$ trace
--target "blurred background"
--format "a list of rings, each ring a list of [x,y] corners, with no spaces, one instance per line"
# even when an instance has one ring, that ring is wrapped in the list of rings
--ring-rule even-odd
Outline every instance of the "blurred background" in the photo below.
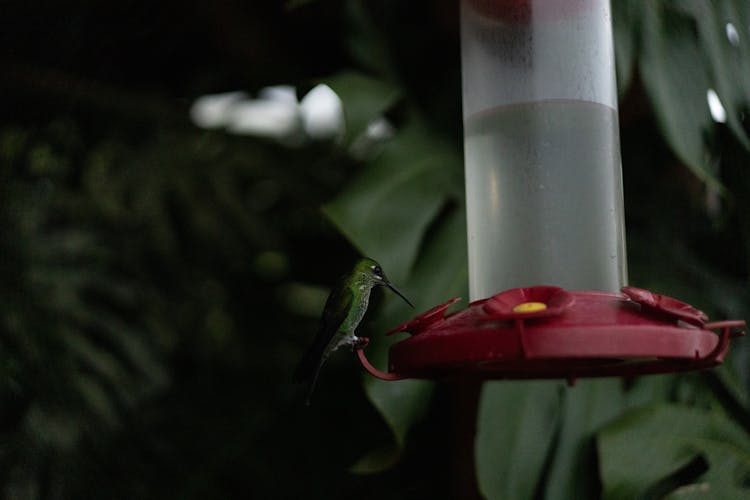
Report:
[[[385,387],[364,378],[353,357],[341,352],[326,365],[311,407],[304,407],[303,389],[290,384],[293,367],[312,338],[329,288],[362,252],[381,261],[387,273],[421,311],[465,291],[466,271],[457,0],[341,0],[173,2],[23,2],[3,1],[0,27],[0,254],[0,493],[5,498],[443,498],[504,497],[480,472],[477,486],[471,447],[479,388],[418,383]],[[750,216],[749,195],[750,9],[745,2],[659,2],[615,1],[614,10],[630,284],[688,300],[716,319],[750,317]],[[605,421],[634,406],[667,403],[708,418],[740,444],[728,484],[745,494],[749,484],[750,373],[747,342],[739,340],[722,370],[616,385],[626,402],[575,437],[578,449],[566,451],[565,403],[536,464],[518,463],[515,475],[530,478],[505,498],[616,498],[620,482],[663,493],[718,472],[712,453],[701,448],[647,481],[616,461],[637,438],[621,443],[597,433]],[[414,313],[379,295],[363,329],[379,345],[381,366],[386,345],[380,333]],[[502,442],[477,459],[502,469],[525,444]],[[511,416],[483,405],[478,420],[510,422]],[[559,479],[577,468],[589,479]],[[568,390],[556,384],[552,391],[564,402]]]

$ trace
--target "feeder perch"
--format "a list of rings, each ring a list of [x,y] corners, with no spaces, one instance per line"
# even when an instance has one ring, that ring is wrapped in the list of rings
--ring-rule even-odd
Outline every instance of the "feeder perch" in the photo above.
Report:
[[[712,368],[723,361],[733,336],[742,335],[744,320],[710,321],[702,311],[676,299],[627,285],[627,274],[613,42],[609,0],[461,0],[461,34],[464,136],[470,299],[469,308],[446,315],[457,298],[431,309],[389,332],[407,332],[412,336],[391,346],[386,373],[370,365],[363,348],[355,349],[365,370],[380,379],[472,377],[482,379],[564,378],[572,383],[579,377],[630,376]],[[545,282],[556,286],[534,286]]]

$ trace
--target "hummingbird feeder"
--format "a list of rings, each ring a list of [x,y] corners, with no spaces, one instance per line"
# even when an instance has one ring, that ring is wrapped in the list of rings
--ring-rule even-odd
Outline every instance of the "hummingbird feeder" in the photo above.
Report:
[[[571,384],[578,377],[625,376],[703,369],[722,363],[732,337],[743,333],[744,320],[710,322],[704,312],[676,299],[626,285],[627,277],[613,41],[609,0],[461,0],[461,29],[465,163],[470,299],[468,308],[446,316],[447,309],[459,299],[454,299],[427,311],[388,333],[407,332],[412,336],[391,346],[387,373],[371,366],[362,348],[356,350],[363,367],[374,376],[386,380],[467,376],[488,379],[566,378]]]

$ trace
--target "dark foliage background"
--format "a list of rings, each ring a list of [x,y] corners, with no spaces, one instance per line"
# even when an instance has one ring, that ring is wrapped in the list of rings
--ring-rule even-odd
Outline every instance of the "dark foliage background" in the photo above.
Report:
[[[354,198],[371,161],[358,158],[340,144],[316,141],[293,149],[271,141],[198,129],[189,120],[190,103],[203,94],[241,89],[251,94],[268,85],[293,84],[301,96],[320,80],[357,90],[343,72],[358,72],[397,91],[399,98],[381,104],[402,135],[399,149],[382,157],[394,164],[443,148],[460,160],[461,132],[457,1],[397,1],[241,2],[94,2],[65,0],[48,4],[3,1],[0,24],[0,266],[0,493],[6,498],[465,498],[476,495],[471,454],[466,455],[472,396],[466,388],[413,388],[424,405],[389,419],[388,397],[370,386],[366,397],[354,359],[341,354],[328,363],[312,408],[304,408],[300,389],[290,384],[292,368],[312,335],[329,286],[369,244],[336,213]],[[750,227],[747,133],[748,85],[734,77],[736,66],[689,9],[705,4],[662,2],[641,9],[638,2],[619,2],[615,10],[629,257],[632,283],[689,300],[717,318],[747,316]],[[727,369],[710,374],[660,379],[641,400],[673,402],[730,420],[748,437],[748,347],[740,341]],[[463,236],[452,220],[463,202],[459,164],[439,179],[446,198],[432,208],[413,247],[415,262],[395,272],[410,292],[425,290],[417,304],[426,307],[446,298],[426,281],[418,263],[461,254],[442,242],[443,234]],[[588,497],[626,498],[636,490],[617,490],[633,478],[607,475],[629,451],[627,420],[601,434],[597,484],[586,490]],[[695,68],[724,95],[731,119],[724,126],[710,122],[706,104],[664,91]],[[684,475],[659,483],[662,493],[706,476],[683,471],[681,461],[670,468]],[[363,96],[341,92],[346,110],[379,109]],[[348,472],[362,456],[370,457],[360,469],[380,470],[400,456],[397,466],[368,476]],[[399,322],[407,312],[391,308],[370,329]],[[687,48],[705,55],[682,66],[672,51]],[[390,206],[394,215],[418,215],[421,205]],[[528,496],[545,497],[550,471]],[[750,64],[743,30],[739,69]],[[738,489],[749,487],[742,468],[731,480]],[[725,11],[741,3],[718,2],[717,27]],[[597,464],[590,435],[588,457]]]

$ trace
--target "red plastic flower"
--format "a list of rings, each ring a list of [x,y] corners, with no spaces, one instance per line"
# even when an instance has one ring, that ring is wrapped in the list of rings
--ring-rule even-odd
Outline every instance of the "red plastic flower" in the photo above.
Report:
[[[408,332],[413,335],[417,335],[423,331],[428,327],[444,318],[444,312],[452,305],[462,299],[460,297],[456,297],[423,313],[404,323],[386,332],[386,335],[391,335],[400,332]]]
[[[686,303],[668,296],[654,293],[647,290],[628,286],[621,289],[622,292],[635,302],[641,305],[644,310],[649,311],[678,320],[681,320],[699,326],[703,326],[708,320],[708,316],[702,311]]]
[[[572,305],[574,301],[573,295],[560,287],[548,286],[534,286],[534,287],[510,289],[490,297],[483,305],[484,311],[494,319],[522,319],[547,317],[559,315]]]

